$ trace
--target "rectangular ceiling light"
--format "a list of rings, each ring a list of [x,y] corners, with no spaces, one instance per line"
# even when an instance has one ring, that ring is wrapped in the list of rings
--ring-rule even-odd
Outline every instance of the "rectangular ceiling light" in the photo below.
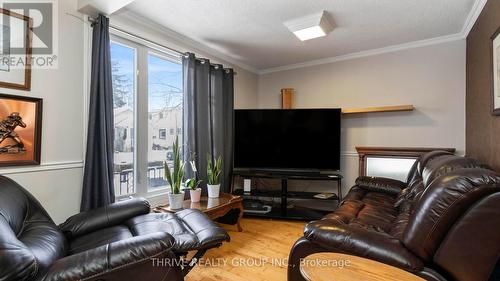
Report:
[[[325,11],[322,11],[321,13],[310,15],[296,19],[285,22],[284,25],[292,32],[302,41],[304,41],[320,37],[323,37],[330,33],[333,29],[333,25],[327,19]]]

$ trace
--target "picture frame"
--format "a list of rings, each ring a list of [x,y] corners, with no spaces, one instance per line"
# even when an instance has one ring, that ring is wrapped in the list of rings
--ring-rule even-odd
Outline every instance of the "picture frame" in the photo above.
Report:
[[[43,100],[39,98],[12,95],[0,94],[0,167],[31,165],[40,165],[41,155],[42,112],[43,108]]]
[[[32,47],[33,29],[33,20],[29,17],[10,11],[6,9],[0,8],[0,87],[27,91],[31,90]],[[19,34],[18,30],[21,25],[23,31],[17,38],[14,34]],[[11,28],[17,31],[12,34],[10,33]]]
[[[496,31],[491,37],[491,57],[492,65],[491,63],[492,75],[491,74],[492,81],[492,88],[491,92],[492,100],[492,115],[496,116],[500,116],[500,26]]]

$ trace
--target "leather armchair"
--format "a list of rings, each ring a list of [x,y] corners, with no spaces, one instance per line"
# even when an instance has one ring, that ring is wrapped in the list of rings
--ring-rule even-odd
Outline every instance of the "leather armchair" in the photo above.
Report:
[[[456,156],[446,152],[436,151],[422,156],[411,169],[406,182],[370,177],[360,177],[335,212],[329,214],[319,221],[313,221],[306,225],[303,237],[298,240],[290,252],[288,274],[288,281],[305,281],[300,272],[300,260],[309,255],[320,252],[336,252],[363,257],[391,265],[432,281],[454,280],[459,281],[485,281],[491,279],[500,255],[500,240],[498,236],[500,223],[500,175],[470,158]]]
[[[126,220],[149,213],[149,205],[145,200],[137,199],[124,201],[102,208],[78,214],[72,217],[59,228],[35,198],[11,179],[0,176],[0,281],[21,281],[106,280],[183,280],[182,271],[176,263],[177,258],[172,250],[175,240],[169,233],[157,232],[138,236],[133,234],[125,224]],[[164,259],[160,266],[154,263],[154,259]]]

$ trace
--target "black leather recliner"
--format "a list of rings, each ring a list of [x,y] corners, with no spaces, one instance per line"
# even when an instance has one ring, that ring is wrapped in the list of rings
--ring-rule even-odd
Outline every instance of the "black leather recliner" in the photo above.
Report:
[[[189,271],[190,267],[182,269],[180,259],[188,251],[197,249],[201,253],[212,247],[216,247],[229,240],[227,233],[212,222],[202,213],[196,210],[185,210],[176,214],[150,214],[150,205],[145,199],[132,199],[112,204],[108,206],[75,215],[58,227],[39,203],[32,195],[11,179],[0,176],[0,280],[4,281],[17,280],[51,281],[74,280],[183,280],[183,276]]]

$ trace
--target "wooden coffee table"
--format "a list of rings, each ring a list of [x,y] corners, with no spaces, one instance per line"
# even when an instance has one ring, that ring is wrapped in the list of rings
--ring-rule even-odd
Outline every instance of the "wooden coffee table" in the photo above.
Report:
[[[424,279],[398,268],[375,261],[355,256],[337,253],[319,253],[308,256],[304,259],[303,264],[300,269],[302,274],[306,280],[317,281],[353,281],[357,280],[372,281],[425,281]]]
[[[242,228],[240,222],[243,215],[243,201],[240,196],[236,196],[226,193],[220,193],[220,196],[217,198],[210,198],[203,196],[200,201],[196,203],[192,203],[191,200],[184,200],[182,209],[170,209],[170,205],[165,205],[159,206],[153,209],[153,212],[158,213],[167,212],[174,213],[181,210],[186,209],[196,209],[200,210],[207,215],[210,219],[214,220],[223,216],[233,209],[239,209],[240,211],[239,216],[237,222],[238,231],[241,232]]]

